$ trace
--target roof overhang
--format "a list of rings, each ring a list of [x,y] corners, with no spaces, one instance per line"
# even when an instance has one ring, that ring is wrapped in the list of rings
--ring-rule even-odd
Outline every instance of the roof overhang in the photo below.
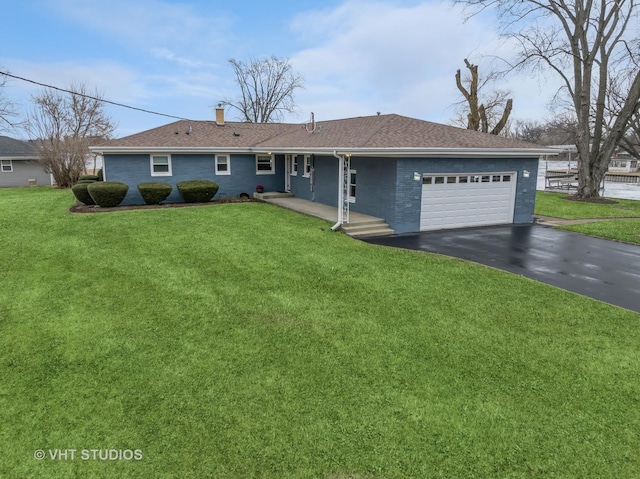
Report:
[[[237,154],[310,154],[331,156],[335,153],[340,155],[399,158],[418,157],[458,158],[465,157],[474,158],[517,157],[528,158],[544,156],[555,156],[563,151],[555,148],[420,148],[333,148],[275,147],[271,148],[259,147],[224,148],[214,147],[122,147],[96,146],[89,149],[94,153],[101,154],[146,154],[153,153],[214,154],[218,153]]]

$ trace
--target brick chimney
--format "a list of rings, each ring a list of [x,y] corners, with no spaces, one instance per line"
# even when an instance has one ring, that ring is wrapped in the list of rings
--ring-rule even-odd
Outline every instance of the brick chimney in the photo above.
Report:
[[[216,113],[216,125],[220,126],[224,126],[225,122],[224,117],[224,109],[221,103],[219,103],[215,111]]]

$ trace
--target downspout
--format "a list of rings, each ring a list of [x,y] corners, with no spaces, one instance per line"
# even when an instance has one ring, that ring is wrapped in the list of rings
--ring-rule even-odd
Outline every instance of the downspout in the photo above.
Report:
[[[338,152],[334,150],[332,155],[339,160],[338,166],[338,220],[336,224],[331,227],[331,231],[335,231],[341,227],[343,223],[343,194],[344,188],[342,184],[343,180],[343,173],[342,171],[343,167],[342,163],[345,159],[336,153]]]

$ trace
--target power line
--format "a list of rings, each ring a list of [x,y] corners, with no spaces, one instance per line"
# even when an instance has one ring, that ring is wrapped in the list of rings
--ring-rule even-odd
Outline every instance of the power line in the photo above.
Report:
[[[78,95],[90,99],[102,102],[116,106],[138,111],[155,115],[181,120],[194,121],[187,118],[166,114],[132,106],[99,98],[89,95],[80,93],[46,84],[11,74],[7,72],[0,71],[0,75],[30,83],[40,86],[63,92]]]

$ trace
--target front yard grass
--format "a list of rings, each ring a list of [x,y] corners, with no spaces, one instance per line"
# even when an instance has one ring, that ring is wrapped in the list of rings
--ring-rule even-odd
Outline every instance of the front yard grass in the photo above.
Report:
[[[611,221],[601,221],[581,224],[560,226],[558,228],[583,234],[630,243],[640,244],[640,220],[613,220]]]
[[[330,224],[265,204],[249,203],[204,207],[74,215],[66,211],[73,201],[71,192],[46,189],[0,189],[0,232],[2,239],[0,291],[0,477],[308,478],[551,477],[635,477],[640,469],[640,358],[638,354],[640,315],[491,268],[444,257],[370,245],[330,231]],[[141,450],[142,460],[82,460],[82,449]],[[77,449],[75,460],[52,460],[54,449]],[[36,449],[45,451],[45,460],[34,459]]]
[[[603,238],[630,243],[640,244],[640,220],[623,218],[635,217],[640,218],[640,201],[621,199],[615,199],[615,204],[592,203],[577,201],[572,201],[564,199],[567,195],[562,193],[553,193],[537,191],[536,196],[536,214],[567,219],[579,219],[602,218],[602,221],[579,224],[559,226],[557,228]],[[614,221],[609,218],[619,218]]]
[[[539,215],[569,219],[606,218],[640,217],[640,201],[614,198],[615,204],[597,203],[592,203],[580,201],[572,201],[563,199],[568,196],[566,193],[557,193],[537,191],[535,213]]]

